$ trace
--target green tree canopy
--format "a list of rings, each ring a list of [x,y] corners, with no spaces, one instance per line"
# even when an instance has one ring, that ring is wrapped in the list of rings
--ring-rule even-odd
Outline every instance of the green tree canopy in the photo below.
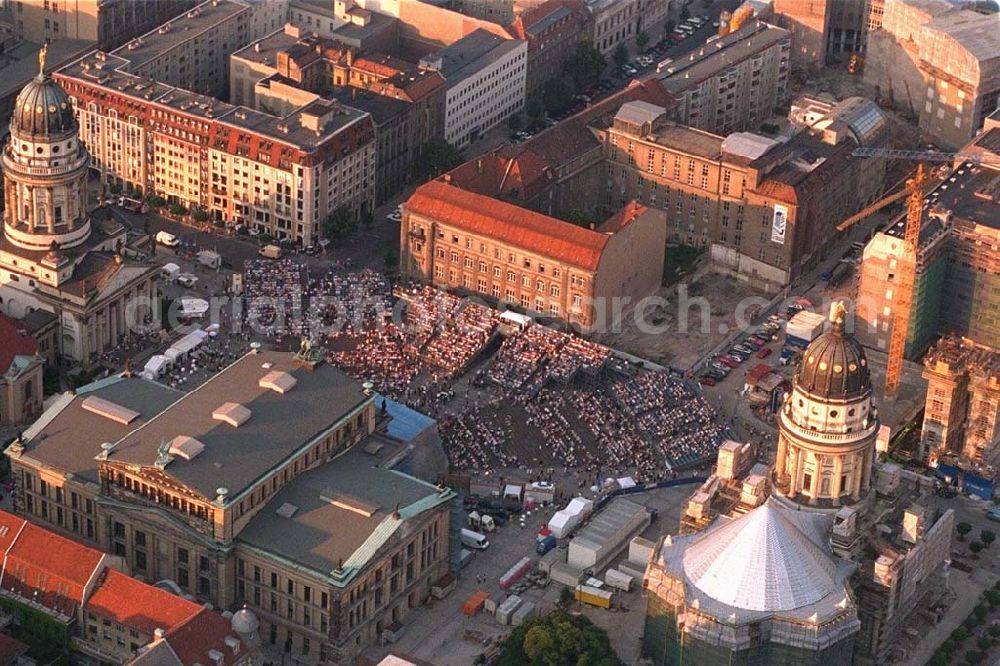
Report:
[[[538,617],[515,629],[507,640],[503,656],[497,661],[498,666],[621,666],[622,662],[612,649],[606,632],[593,625],[585,616],[575,616],[560,610],[543,617]]]
[[[525,107],[525,110],[528,116],[533,120],[538,120],[545,114],[545,108],[541,94],[534,94],[527,99]]]
[[[636,45],[640,51],[645,49],[648,45],[650,41],[650,38],[647,32],[641,30],[636,36]]]
[[[564,74],[571,78],[575,90],[581,91],[597,82],[600,78],[606,64],[604,56],[591,45],[582,43],[577,46],[572,56],[564,62],[563,69]]]
[[[975,541],[971,543],[970,542],[969,547],[970,551],[977,554],[983,550],[983,542]]]
[[[550,113],[560,111],[569,106],[572,101],[573,91],[564,78],[554,78],[545,83],[543,90],[543,101],[545,109]]]
[[[415,166],[415,170],[421,180],[428,180],[456,167],[463,161],[460,151],[443,139],[434,139],[422,144]]]
[[[996,534],[992,531],[987,529],[983,529],[980,534],[980,539],[987,548],[996,540]]]
[[[969,523],[965,522],[959,522],[955,527],[956,531],[959,536],[959,540],[964,540],[965,536],[971,531],[972,527]]]
[[[336,242],[341,241],[358,229],[358,221],[352,210],[347,205],[342,205],[333,211],[323,222],[323,229],[325,237],[330,240]]]
[[[619,67],[623,66],[628,62],[629,56],[628,51],[625,45],[619,42],[612,55],[614,63]]]

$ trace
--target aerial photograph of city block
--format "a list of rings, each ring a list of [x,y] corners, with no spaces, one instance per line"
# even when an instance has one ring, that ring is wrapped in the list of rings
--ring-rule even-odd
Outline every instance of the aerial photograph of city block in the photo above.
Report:
[[[0,666],[968,666],[1000,664],[1000,240],[1000,0],[0,0]]]

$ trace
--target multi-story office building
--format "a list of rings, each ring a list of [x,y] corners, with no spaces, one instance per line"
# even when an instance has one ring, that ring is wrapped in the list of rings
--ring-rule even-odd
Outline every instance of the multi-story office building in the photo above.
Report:
[[[56,76],[69,93],[81,124],[80,138],[93,155],[93,168],[106,180],[132,186],[142,193],[157,194],[188,207],[200,208],[218,219],[243,223],[279,238],[288,238],[309,247],[321,238],[323,220],[341,205],[357,213],[371,207],[374,194],[375,153],[373,124],[369,115],[334,102],[318,100],[284,117],[226,104],[216,99],[126,73],[128,61],[119,56],[97,52],[61,70]]]
[[[455,147],[463,148],[483,134],[523,108],[525,99],[527,68],[527,42],[520,40],[505,39],[480,28],[469,35],[422,59],[420,63],[423,68],[440,72],[447,83],[444,138]]]
[[[945,0],[885,0],[882,28],[871,34],[865,73],[866,82],[876,85],[896,104],[918,117],[920,130],[938,145],[954,149],[966,144],[983,126],[985,118],[995,110],[1000,102],[1000,52],[996,47],[997,13],[989,13],[985,4],[981,13],[976,5],[958,6]]]
[[[0,546],[4,584],[0,594],[5,610],[24,626],[32,627],[23,637],[41,654],[50,654],[60,646],[71,647],[74,662],[93,663],[187,665],[200,662],[228,666],[248,666],[258,656],[254,631],[244,631],[257,621],[247,610],[227,617],[167,591],[127,576],[122,559],[68,539],[5,511],[0,511]]]
[[[945,181],[926,196],[927,209],[920,236],[912,310],[909,318],[907,357],[917,358],[938,335],[957,334],[985,345],[995,345],[1000,336],[1000,202],[998,195],[1000,164],[985,162],[980,165],[959,162]],[[886,231],[877,233],[865,248],[858,282],[857,334],[865,345],[887,350],[893,324],[894,290],[899,281],[897,266],[902,262],[905,217],[903,213]],[[963,150],[982,153],[987,160],[1000,161],[1000,127],[992,127]]]
[[[467,292],[518,306],[525,310],[559,318],[584,330],[592,330],[607,324],[616,297],[636,301],[661,285],[665,238],[663,214],[631,202],[597,228],[588,229],[456,187],[447,174],[418,188],[402,208],[400,271],[404,276],[433,283],[443,288]]]
[[[335,99],[345,106],[370,113],[375,127],[376,147],[375,202],[381,203],[400,190],[412,177],[413,166],[422,145],[432,139],[443,137],[446,87],[442,75],[390,55],[366,51],[323,38],[288,23],[283,29],[256,42],[233,55],[231,61],[231,100],[265,112],[283,115],[320,98]]]
[[[789,69],[790,38],[788,31],[759,21],[755,22],[701,47],[687,56],[662,65],[658,75],[663,86],[677,97],[678,105],[674,113],[677,121],[688,126],[720,134],[755,129],[774,115],[774,111],[786,98]]]
[[[196,0],[149,0],[142,2],[127,0],[20,0],[8,3],[15,38],[32,42],[43,43],[64,40],[79,40],[95,42],[98,48],[107,50],[116,48],[131,38],[148,31],[197,5]]]
[[[970,461],[994,466],[1000,462],[1000,350],[979,345],[967,339],[944,337],[930,349],[925,357],[923,377],[928,380],[921,444],[922,457],[933,451],[958,453]]]
[[[259,634],[269,662],[290,658],[301,664],[346,663],[379,638],[390,624],[404,621],[448,568],[450,504],[455,494],[384,467],[404,445],[377,432],[375,396],[315,354],[264,352],[246,355],[189,394],[126,373],[65,394],[7,450],[14,470],[16,510],[30,520],[124,559],[132,572],[151,580],[171,580],[184,593],[223,610],[249,606],[260,620]]]
[[[580,44],[592,44],[594,27],[593,19],[582,0],[549,0],[543,4],[519,13],[508,28],[512,35],[527,42],[527,68],[526,91],[528,95],[538,90],[550,79],[563,76],[563,65],[576,51]]]
[[[879,26],[885,0],[774,0],[773,13],[779,25],[789,30],[792,36],[792,62],[813,69],[840,62],[845,62],[851,53],[861,53],[865,51],[867,37],[872,25]]]
[[[849,155],[857,145],[878,145],[886,135],[886,118],[870,100],[850,98],[838,104],[823,118],[785,142],[747,133],[734,133],[725,138],[671,122],[665,108],[639,102],[625,104],[613,120],[599,130],[605,145],[607,206],[613,208],[631,199],[667,212],[668,238],[675,242],[709,248],[714,265],[770,290],[783,286],[822,259],[838,223],[880,195],[885,164],[855,160]]]

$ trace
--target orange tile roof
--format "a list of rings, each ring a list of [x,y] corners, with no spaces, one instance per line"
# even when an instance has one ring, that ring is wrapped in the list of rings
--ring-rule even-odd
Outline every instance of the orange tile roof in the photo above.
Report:
[[[404,206],[407,211],[477,234],[498,239],[517,247],[572,265],[589,270],[596,270],[608,238],[606,234],[590,230],[489,197],[464,190],[439,180],[433,180],[418,188]]]
[[[0,583],[3,591],[34,602],[63,615],[72,615],[76,606],[83,602],[86,586],[102,565],[103,554],[99,551],[82,545],[27,522],[21,521],[23,525],[6,551]],[[3,520],[9,520],[8,513]]]
[[[229,621],[210,609],[204,608],[188,621],[166,633],[165,638],[177,657],[184,666],[193,666],[197,664],[213,664],[207,653],[211,650],[216,650],[224,655],[222,666],[236,663],[246,655],[247,648],[242,639],[236,653],[224,643],[226,636],[235,636]]]
[[[154,586],[143,583],[115,570],[108,569],[84,607],[89,612],[112,620],[117,623],[137,630],[151,637],[157,628],[168,631],[191,619],[202,610],[202,606],[172,594]]]
[[[626,204],[623,208],[610,217],[597,228],[600,232],[612,234],[621,231],[637,218],[649,210],[649,208],[633,200]]]

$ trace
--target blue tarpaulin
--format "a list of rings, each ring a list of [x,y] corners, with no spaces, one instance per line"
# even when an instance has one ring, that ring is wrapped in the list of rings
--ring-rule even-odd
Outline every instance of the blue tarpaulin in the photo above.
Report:
[[[435,420],[404,405],[383,396],[377,395],[375,401],[376,408],[381,409],[383,400],[385,400],[387,413],[392,417],[387,430],[390,436],[403,441],[411,441],[421,433],[435,424]]]

